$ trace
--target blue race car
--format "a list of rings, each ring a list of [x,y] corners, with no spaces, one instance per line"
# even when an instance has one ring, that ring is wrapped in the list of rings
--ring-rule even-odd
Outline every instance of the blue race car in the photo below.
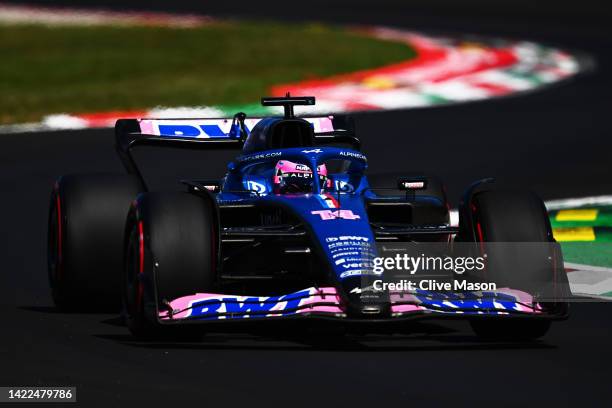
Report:
[[[49,219],[49,276],[54,302],[65,311],[121,307],[132,334],[150,338],[177,328],[225,322],[294,319],[327,319],[352,324],[393,324],[424,317],[457,317],[469,319],[476,333],[484,337],[535,338],[545,334],[552,320],[567,318],[567,280],[542,200],[532,193],[500,190],[489,178],[468,187],[459,209],[459,226],[451,225],[449,208],[442,185],[435,178],[405,175],[367,176],[367,163],[349,117],[335,116],[295,118],[294,105],[315,105],[314,97],[287,97],[261,99],[264,106],[284,106],[284,117],[248,118],[240,112],[231,119],[121,119],[116,124],[116,147],[128,175],[99,174],[69,175],[59,178],[52,191]],[[185,192],[150,192],[132,154],[133,147],[144,145],[205,150],[230,149],[242,150],[239,156],[228,164],[225,176],[219,180],[183,180]],[[418,276],[380,271],[383,259],[404,259],[407,254],[431,249],[451,260],[465,254],[479,256],[482,268],[464,274],[455,267]],[[528,250],[521,250],[528,262],[516,264],[516,251],[486,245],[531,243]],[[421,279],[413,286],[404,277]]]

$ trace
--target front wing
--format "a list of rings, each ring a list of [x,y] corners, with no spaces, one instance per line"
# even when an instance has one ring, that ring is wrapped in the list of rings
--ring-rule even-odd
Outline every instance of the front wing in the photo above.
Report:
[[[168,324],[199,321],[204,322],[243,319],[278,319],[301,316],[328,318],[343,320],[349,320],[343,301],[335,287],[311,287],[290,294],[264,297],[201,293],[176,299],[166,304],[167,308],[158,312],[158,322]],[[493,292],[466,292],[459,294],[452,294],[422,291],[390,293],[391,314],[386,320],[395,320],[414,317],[489,317],[518,316],[559,318],[564,316],[552,315],[543,308],[527,293],[503,287]]]

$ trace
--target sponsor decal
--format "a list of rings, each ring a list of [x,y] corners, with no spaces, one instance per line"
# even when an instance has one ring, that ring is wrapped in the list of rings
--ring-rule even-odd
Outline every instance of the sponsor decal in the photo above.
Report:
[[[355,191],[355,189],[353,185],[345,181],[341,180],[334,180],[334,188],[338,191],[345,193],[351,193]]]
[[[355,268],[368,268],[372,266],[372,264],[367,262],[362,262],[356,263],[358,262],[352,262],[354,263],[346,264],[342,264],[342,267],[346,269]],[[345,260],[348,261],[350,260]]]
[[[348,236],[328,237],[326,238],[326,242],[330,242],[345,241],[349,240],[350,241],[358,241],[369,242],[369,238],[367,237],[360,236],[346,235]]]
[[[355,276],[360,276],[367,275],[371,274],[368,271],[364,270],[348,270],[350,271],[343,272],[338,276],[340,277],[338,278],[343,279]]]
[[[142,119],[139,123],[140,129],[142,133],[156,135],[163,137],[196,138],[227,138],[236,137],[236,132],[232,125],[232,121],[228,119]],[[261,119],[248,119],[245,123],[245,127],[247,132]]]
[[[360,255],[360,252],[354,251],[350,251],[346,252],[339,252],[332,255],[333,258],[345,257],[346,256],[356,256]]]
[[[364,249],[368,249],[372,247],[367,243],[353,242],[340,242],[336,243],[332,243],[327,246],[332,252],[340,250],[351,251],[356,251]]]
[[[265,298],[257,297],[251,297],[240,300],[234,297],[227,297],[219,299],[207,299],[203,301],[193,303],[191,307],[191,316],[196,317],[200,317],[217,314],[221,312],[221,306],[225,307],[223,312],[232,315],[267,314],[274,310],[282,314],[297,308],[301,302],[302,298],[309,295],[309,291],[305,290],[291,295],[269,297]]]
[[[332,287],[315,288],[311,287],[291,294],[276,296],[242,296],[205,293],[182,297],[169,302],[172,309],[171,314],[166,310],[160,312],[159,316],[163,319],[179,319],[192,318],[206,320],[276,317],[304,313],[324,313],[342,317],[344,313],[340,305],[339,297],[336,289]]]
[[[142,119],[140,122],[141,133],[150,134],[168,137],[205,138],[228,138],[237,136],[236,128],[232,126],[232,119]],[[316,131],[326,131],[333,130],[333,126],[331,126],[331,118],[327,117],[319,118],[306,118],[314,127]],[[244,123],[246,131],[249,132],[262,118],[247,118]],[[139,112],[138,116],[145,116],[149,114],[157,114],[157,112]],[[221,112],[202,112],[202,115],[225,114]],[[189,112],[168,112],[169,114],[173,113],[178,116],[189,114]]]
[[[361,276],[377,276],[379,275],[375,273],[370,270],[366,269],[353,269],[340,273],[339,275],[339,279],[342,280],[350,277]]]
[[[303,153],[313,153],[318,154],[322,152],[322,150],[317,148],[318,149],[304,150],[300,151]]]
[[[343,151],[339,153],[339,156],[355,158],[363,161],[367,161],[367,160],[366,156],[360,153],[352,151]]]
[[[364,267],[372,267],[372,263],[366,258],[362,258],[357,255],[362,255],[358,252],[354,252],[354,253],[358,257],[352,256],[354,257],[346,257],[336,260],[335,263],[337,265],[345,264],[347,262],[358,262],[367,261],[367,263],[356,265],[355,263],[348,265],[343,265],[344,268],[348,268],[353,267],[351,268]]]
[[[400,182],[400,184],[403,189],[410,190],[424,189],[425,187],[425,181],[404,181]]]
[[[364,287],[363,288],[358,286],[358,287],[353,288],[349,293],[354,294],[360,294],[364,292],[374,292],[375,290],[373,286],[371,284],[370,286]]]
[[[238,160],[241,162],[245,162],[257,160],[261,160],[265,159],[279,157],[283,155],[282,151],[276,151],[274,152],[260,153],[252,155],[246,156],[241,156]]]
[[[370,238],[356,235],[344,235],[338,236],[326,237],[325,241],[328,249],[337,271],[339,272],[339,279],[343,279],[352,276],[371,275],[373,267],[372,260],[376,255],[370,242]]]
[[[208,138],[226,138],[227,134],[221,130],[221,128],[217,125],[166,125],[159,124],[159,136],[174,136],[192,138],[197,138],[201,137]]]
[[[497,292],[467,293],[462,294],[452,293],[434,293],[418,290],[415,295],[421,305],[429,308],[448,309],[464,309],[487,310],[496,310],[500,309],[522,311],[524,310],[517,302],[517,298],[511,295]]]
[[[289,178],[287,179],[293,178],[297,178],[312,179],[313,177],[312,173],[308,172],[309,173],[288,172],[284,172],[279,175],[280,178]],[[298,170],[300,169],[295,169]]]
[[[267,192],[266,186],[263,184],[258,182],[252,181],[247,181],[243,184],[245,184],[246,189],[255,192],[259,194],[263,194]]]
[[[310,172],[310,167],[304,164],[296,164],[295,166],[295,170],[299,171],[303,171]]]
[[[353,213],[352,210],[317,210],[315,211],[311,211],[311,214],[320,216],[322,220],[332,220],[337,219],[352,220],[356,220],[362,218],[358,215]]]

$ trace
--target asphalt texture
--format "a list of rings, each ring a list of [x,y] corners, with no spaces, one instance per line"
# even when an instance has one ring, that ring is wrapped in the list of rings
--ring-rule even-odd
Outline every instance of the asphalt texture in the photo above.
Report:
[[[142,342],[132,339],[116,314],[65,314],[52,307],[46,273],[46,229],[49,193],[54,179],[65,172],[122,172],[109,130],[0,135],[0,172],[2,228],[0,238],[2,269],[0,276],[0,386],[77,385],[79,403],[88,406],[153,406],[197,404],[203,406],[389,406],[400,404],[471,406],[607,406],[612,358],[612,304],[574,303],[569,320],[557,323],[541,341],[526,343],[492,343],[479,341],[464,322],[434,322],[413,324],[396,334],[344,335],[328,328],[265,328],[211,333],[198,342]],[[569,15],[537,13],[528,18],[515,11],[507,18],[493,10],[474,13],[469,10],[403,6],[401,2],[355,2],[350,9],[342,0],[317,13],[312,7],[321,6],[317,0],[310,6],[300,5],[300,14],[278,4],[175,3],[175,9],[251,18],[258,17],[386,24],[436,31],[490,34],[539,40],[584,52],[597,60],[598,70],[531,95],[441,108],[357,115],[356,124],[373,172],[420,172],[437,175],[446,182],[451,200],[456,203],[463,189],[473,180],[493,175],[509,187],[533,189],[547,199],[611,193],[609,95],[612,88],[609,28],[600,16],[589,17],[577,12],[571,25]],[[150,176],[204,176],[223,173],[224,154],[202,157],[175,152],[145,152]]]

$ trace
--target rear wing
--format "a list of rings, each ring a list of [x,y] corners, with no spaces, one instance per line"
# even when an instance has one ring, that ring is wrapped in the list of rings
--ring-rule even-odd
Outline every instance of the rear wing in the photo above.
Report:
[[[236,114],[233,119],[222,118],[218,119],[205,118],[199,119],[155,119],[151,118],[135,119],[121,119],[116,122],[115,129],[116,148],[120,158],[128,173],[137,175],[145,187],[144,180],[137,166],[131,153],[132,147],[145,145],[152,146],[163,146],[196,150],[232,149],[238,150],[242,149],[246,137],[254,126],[264,118],[245,118],[245,114]],[[355,137],[353,123],[351,118],[347,116],[324,116],[320,117],[303,117],[303,119],[311,123],[315,134],[315,142],[320,145],[333,144],[347,144],[356,150],[360,150],[360,141]]]

